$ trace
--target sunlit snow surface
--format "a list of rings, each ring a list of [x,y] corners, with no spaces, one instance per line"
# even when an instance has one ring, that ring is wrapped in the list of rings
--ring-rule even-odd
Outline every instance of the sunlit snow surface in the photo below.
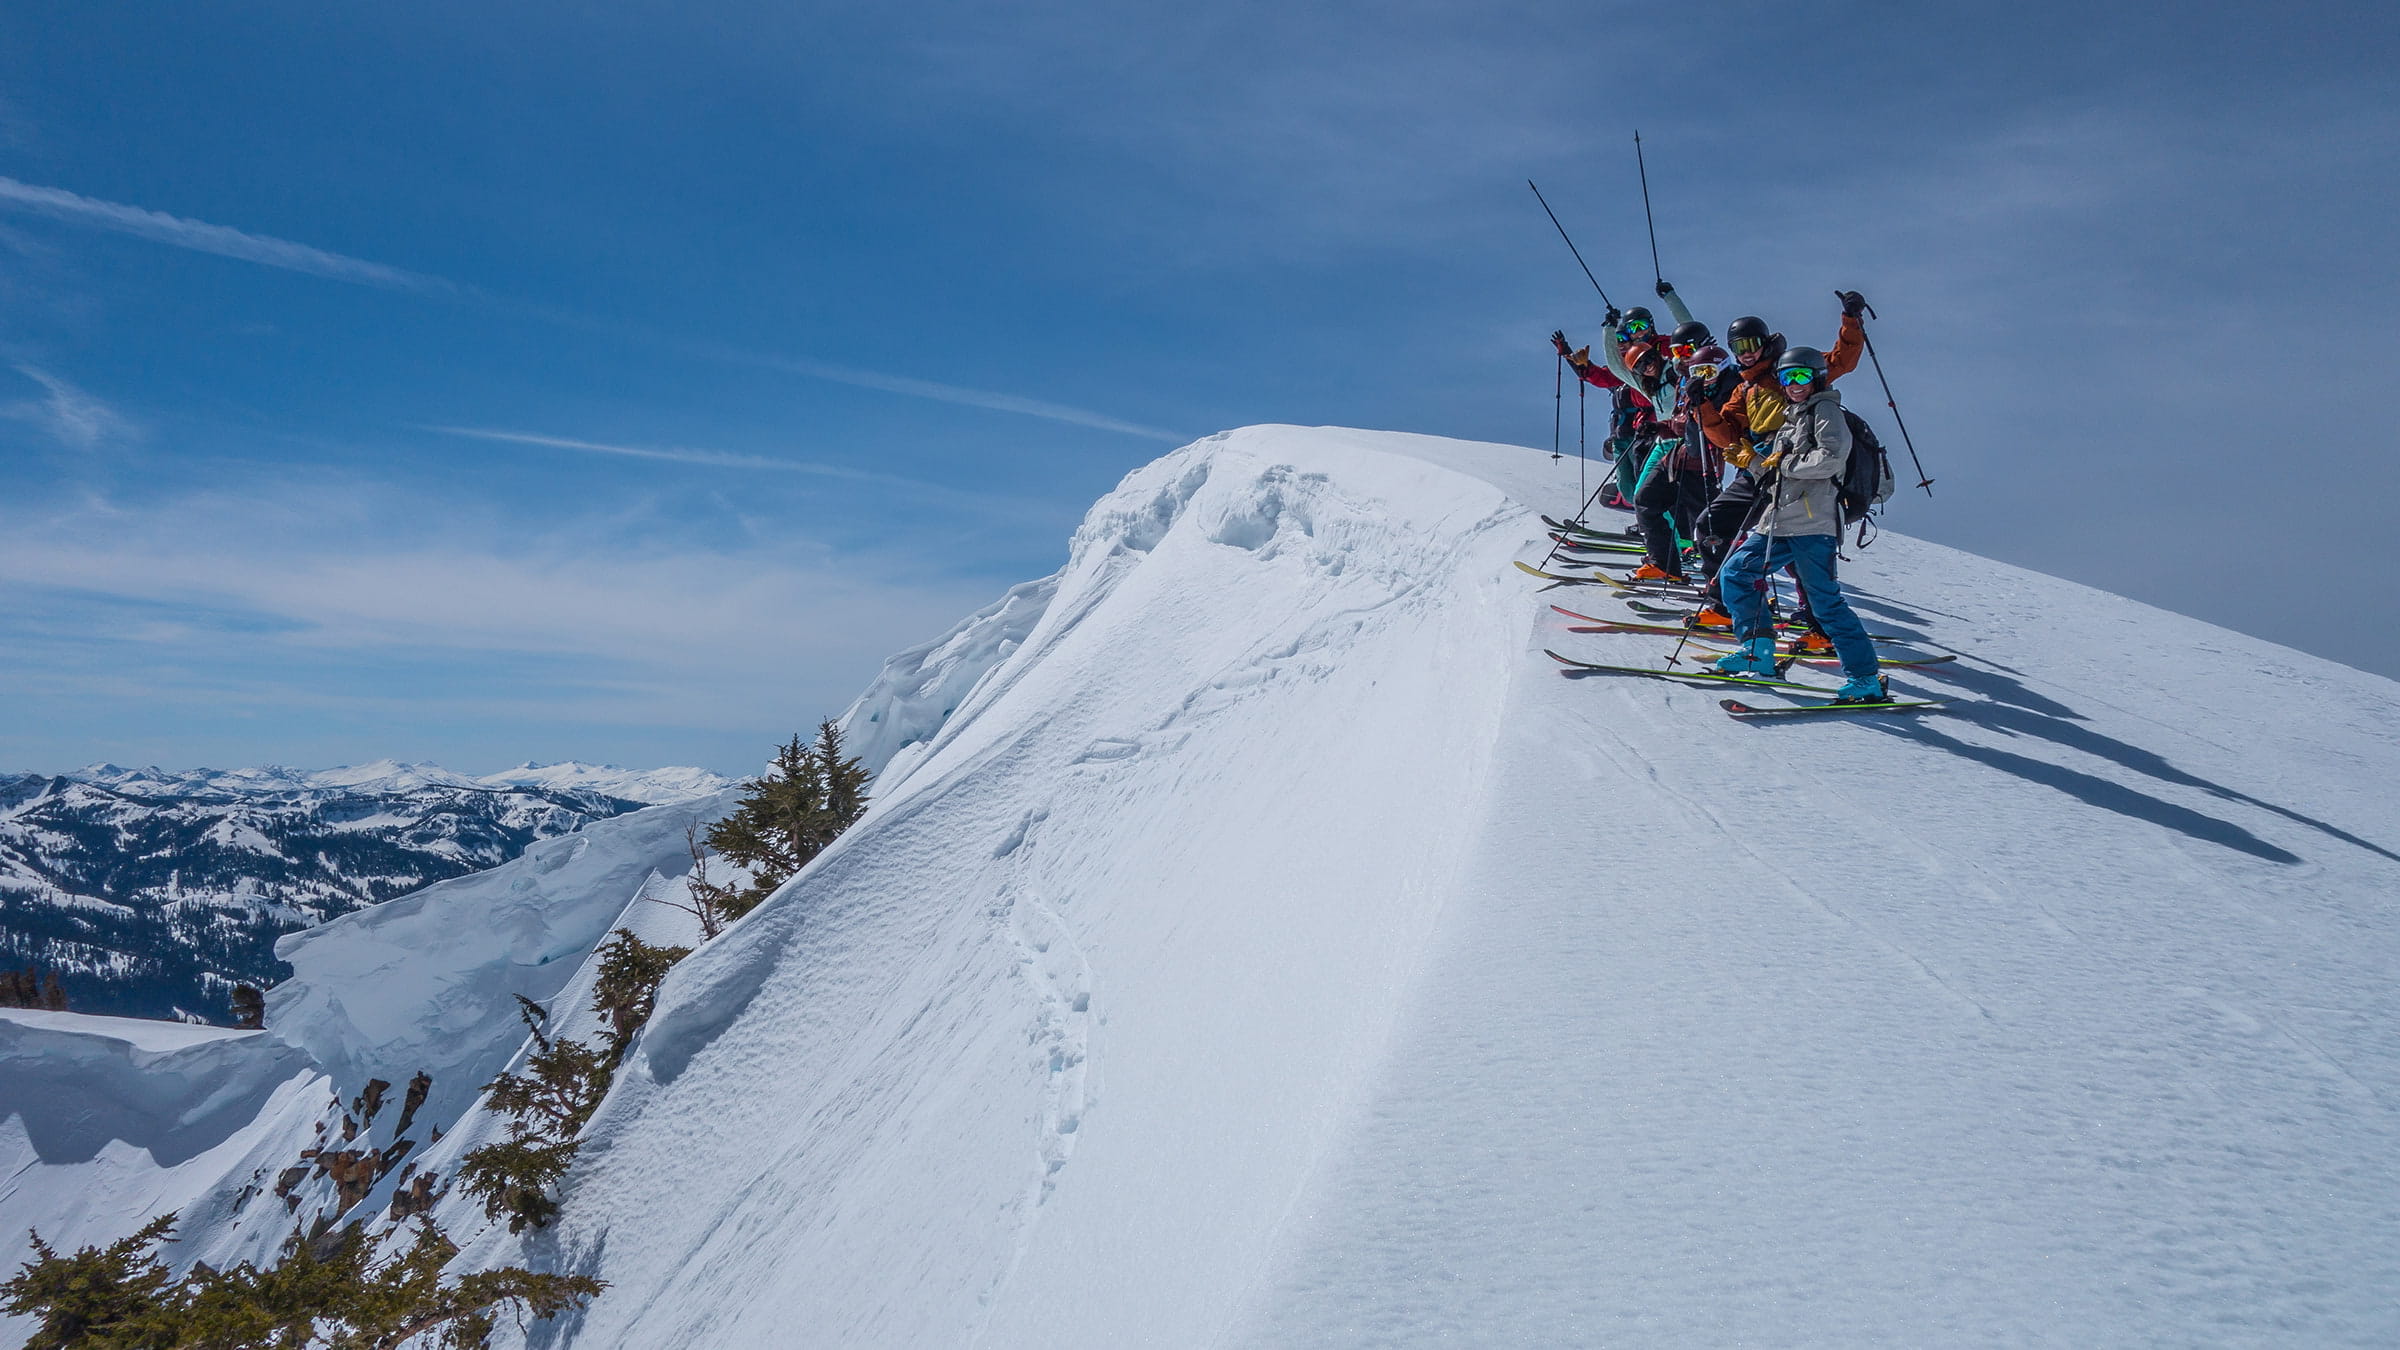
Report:
[[[888,666],[848,721],[883,773],[869,817],[775,899],[675,971],[571,1179],[561,1226],[520,1244],[455,1197],[440,1212],[473,1263],[522,1259],[610,1281],[589,1312],[532,1329],[531,1345],[588,1347],[2101,1344],[2380,1345],[2400,1340],[2399,685],[2095,591],[1889,534],[1844,569],[1871,627],[1956,647],[1971,659],[1898,687],[1961,700],[1945,714],[1744,725],[1717,711],[1721,691],[1562,674],[1540,649],[1655,665],[1671,640],[1572,634],[1546,604],[1623,614],[1586,587],[1545,593],[1508,563],[1546,551],[1534,510],[1571,510],[1577,466],[1524,450],[1380,433],[1259,427],[1208,440],[1138,470],[1087,519],[1066,568]],[[494,1043],[526,954],[571,946],[516,920],[508,960],[461,983],[463,1025]],[[401,919],[375,937],[422,977],[478,950],[447,930],[427,957]],[[581,868],[613,887],[672,840],[590,831],[628,858]],[[381,979],[369,947],[335,961],[322,964],[360,998]]]

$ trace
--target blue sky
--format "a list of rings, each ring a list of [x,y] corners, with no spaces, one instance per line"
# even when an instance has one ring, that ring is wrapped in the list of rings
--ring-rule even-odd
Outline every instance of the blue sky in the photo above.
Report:
[[[1892,525],[2400,676],[2385,524],[2400,497],[2385,387],[2399,280],[2389,216],[2400,195],[2400,23],[2387,6],[1750,5],[1040,6],[80,4],[30,0],[0,10],[0,767],[437,759],[466,770],[566,757],[750,769],[770,740],[842,707],[883,657],[1059,562],[1080,511],[1128,469],[1187,439],[1250,422],[1338,423],[1547,444],[1550,329],[1596,336],[1597,304],[1522,184],[1537,177],[1613,295],[1640,296],[1650,280],[1629,133],[1649,144],[1665,271],[1713,322],[1756,311],[1801,342],[1830,337],[1835,286],[1865,289],[1883,317],[1874,333],[1938,491],[1897,502]]]

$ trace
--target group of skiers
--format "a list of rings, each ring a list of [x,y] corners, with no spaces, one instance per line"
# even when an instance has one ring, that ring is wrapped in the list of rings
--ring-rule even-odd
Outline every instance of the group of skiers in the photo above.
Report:
[[[1830,352],[1791,344],[1754,315],[1733,320],[1722,345],[1662,278],[1655,289],[1679,326],[1663,334],[1649,308],[1608,309],[1600,362],[1556,332],[1552,343],[1582,380],[1613,395],[1606,446],[1614,462],[1613,481],[1602,488],[1604,502],[1634,509],[1646,557],[1635,579],[1698,584],[1703,602],[1696,624],[1730,629],[1741,647],[1715,663],[1720,674],[1773,676],[1780,667],[1767,578],[1788,568],[1797,583],[1801,603],[1790,621],[1802,653],[1833,651],[1845,676],[1836,703],[1882,702],[1889,698],[1872,640],[1842,594],[1834,566],[1845,517],[1861,514],[1856,491],[1838,492],[1852,466],[1855,415],[1846,415],[1833,383],[1857,367],[1865,346],[1864,299],[1857,291],[1842,292],[1840,328]],[[1888,475],[1870,498],[1889,495]]]

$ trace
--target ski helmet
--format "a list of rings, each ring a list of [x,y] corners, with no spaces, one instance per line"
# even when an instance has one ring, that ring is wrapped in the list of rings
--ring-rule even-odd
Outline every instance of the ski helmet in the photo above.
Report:
[[[1650,310],[1645,307],[1637,306],[1624,312],[1620,320],[1618,331],[1620,340],[1628,342],[1655,331],[1655,320]]]
[[[1738,354],[1745,343],[1765,343],[1770,335],[1770,330],[1763,320],[1755,316],[1743,316],[1733,321],[1726,330],[1728,342]]]
[[[1776,365],[1777,377],[1781,379],[1786,371],[1804,369],[1809,370],[1820,385],[1829,379],[1828,361],[1824,353],[1811,347],[1793,346],[1786,350]]]
[[[1671,340],[1674,345],[1697,348],[1708,345],[1712,342],[1712,337],[1706,324],[1695,320],[1681,325],[1674,331]]]

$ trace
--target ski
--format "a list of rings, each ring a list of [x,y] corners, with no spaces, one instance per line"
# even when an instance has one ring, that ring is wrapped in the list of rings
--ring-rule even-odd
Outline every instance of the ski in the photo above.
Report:
[[[1726,629],[1622,621],[1591,616],[1553,604],[1552,611],[1590,627],[1570,627],[1569,632],[1617,632],[1672,636],[1685,636],[1722,642],[1731,641],[1731,634]],[[1880,643],[1903,643],[1908,639],[1870,634],[1871,640]]]
[[[1540,516],[1545,524],[1555,530],[1609,540],[1635,540],[1639,537],[1630,532],[1600,530],[1582,523],[1559,520],[1545,515]]]
[[[1945,706],[1949,700],[1889,700],[1871,703],[1839,704],[1830,703],[1779,707],[1757,707],[1732,699],[1722,699],[1719,705],[1727,712],[1742,719],[1767,717],[1838,713],[1899,712]]]
[[[1544,653],[1573,672],[1620,674],[1675,681],[1789,690],[1832,696],[1835,691],[1819,685],[1762,677],[1719,674],[1712,672],[1677,672],[1644,667],[1612,665],[1586,662],[1546,649]]]
[[[1638,601],[1627,601],[1628,608],[1652,617],[1682,619],[1688,619],[1697,612],[1693,610],[1648,604]]]
[[[1549,536],[1559,548],[1573,551],[1616,556],[1644,556],[1647,550],[1639,544],[1584,540],[1576,537],[1554,533]]]
[[[1627,599],[1621,602],[1636,613],[1655,618],[1689,621],[1698,611],[1644,603],[1638,599]],[[1692,625],[1695,632],[1731,639],[1730,626],[1706,625]],[[1901,636],[1869,634],[1871,640],[1883,643],[1907,642],[1912,640]]]
[[[1604,585],[1621,594],[1660,594],[1658,590],[1648,588],[1666,584],[1646,581],[1638,581],[1603,571],[1580,574],[1564,574],[1545,570],[1521,561],[1515,561],[1514,566],[1530,575],[1554,582]],[[1575,559],[1562,559],[1561,562],[1577,565],[1594,565]]]
[[[1608,584],[1614,586],[1613,580],[1603,575],[1567,575],[1550,572],[1519,560],[1514,562],[1514,566],[1530,575],[1556,583],[1583,584]]]
[[[1954,653],[1933,656],[1909,658],[1878,657],[1879,665],[1889,668],[1922,668],[1954,662],[1959,659]],[[1803,655],[1787,650],[1778,652],[1781,658],[1797,664],[1822,667],[1840,667],[1840,658],[1834,654]],[[1739,649],[1700,643],[1698,649],[1714,654],[1723,654]],[[1581,631],[1571,626],[1568,631]]]

